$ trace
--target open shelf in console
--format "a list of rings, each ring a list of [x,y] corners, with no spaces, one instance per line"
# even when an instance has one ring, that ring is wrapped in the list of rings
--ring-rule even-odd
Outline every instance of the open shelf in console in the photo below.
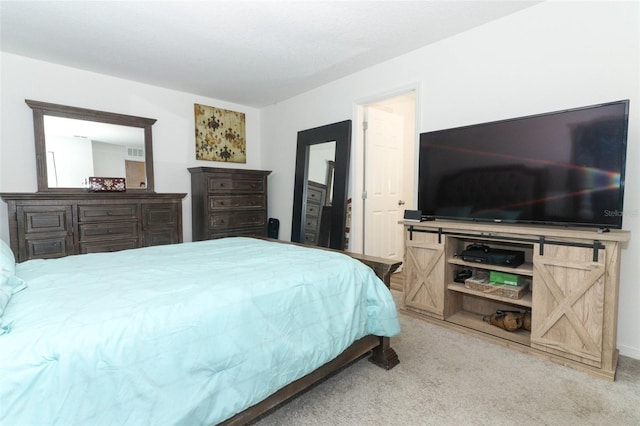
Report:
[[[447,321],[452,323],[506,340],[520,344],[530,346],[530,332],[522,329],[511,332],[498,328],[483,320],[483,316],[481,315],[462,310],[457,312],[446,319]]]
[[[515,268],[513,267],[489,264],[484,263],[468,262],[460,258],[456,257],[448,258],[448,263],[473,268],[498,271],[511,273],[521,275],[529,276],[533,276],[533,262],[526,262],[519,266]]]
[[[451,296],[456,302],[452,304],[450,313],[454,313],[455,309],[463,309],[463,302],[468,297],[474,297],[477,301],[476,305],[481,306],[485,311],[482,300],[486,300],[492,309],[496,302],[516,307],[510,309],[518,309],[531,310],[532,304],[531,286],[521,298],[517,299],[479,289],[469,288],[463,283],[453,282],[453,277],[460,268],[469,268],[475,271],[480,270],[487,271],[487,275],[491,271],[504,272],[525,277],[528,282],[532,284],[533,270],[533,245],[529,244],[495,241],[488,242],[473,238],[456,236],[448,238],[449,247],[447,251],[446,272],[448,279],[447,290],[455,293],[457,297]],[[511,250],[516,250],[524,252],[524,263],[516,266],[502,265],[469,261],[465,261],[460,254],[463,250],[471,244],[479,244]]]
[[[500,302],[505,303],[511,304],[531,309],[532,305],[532,295],[529,290],[522,298],[518,299],[514,299],[485,292],[468,288],[464,284],[455,282],[448,284],[447,288],[452,291],[463,293]]]

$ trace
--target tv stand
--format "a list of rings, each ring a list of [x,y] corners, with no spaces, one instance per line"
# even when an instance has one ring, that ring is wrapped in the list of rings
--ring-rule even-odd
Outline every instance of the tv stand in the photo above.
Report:
[[[594,232],[593,228],[573,228],[435,220],[427,223],[401,222],[405,227],[404,293],[401,311],[428,321],[563,364],[611,380],[615,380],[618,352],[616,346],[617,308],[621,244],[630,239],[629,231]],[[454,281],[456,270],[470,268],[487,272],[493,271],[514,274],[531,283],[530,289],[519,298],[474,289]],[[473,243],[500,249],[525,251],[525,263],[516,267],[466,262],[458,254]],[[510,333],[482,320],[497,310],[531,311],[531,331],[521,329]]]

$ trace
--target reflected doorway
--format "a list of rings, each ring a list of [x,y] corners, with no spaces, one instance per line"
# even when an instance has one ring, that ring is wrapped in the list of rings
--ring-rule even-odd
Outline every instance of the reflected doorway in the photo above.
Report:
[[[125,160],[125,172],[126,182],[127,188],[146,188],[146,175],[145,166],[144,162],[128,160]]]
[[[335,160],[336,141],[329,141],[309,146],[308,172],[305,202],[306,206],[303,212],[303,241],[307,244],[325,247],[329,247],[330,241],[331,215],[333,192],[333,172]]]

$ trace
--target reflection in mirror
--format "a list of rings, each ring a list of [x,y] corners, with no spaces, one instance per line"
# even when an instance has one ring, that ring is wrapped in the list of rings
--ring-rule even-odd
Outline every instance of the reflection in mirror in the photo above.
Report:
[[[61,188],[87,187],[87,176],[113,177],[124,177],[127,189],[146,187],[144,148],[144,130],[140,128],[44,115],[45,144],[47,161],[47,182],[49,188]]]
[[[335,148],[336,144],[335,141],[328,142],[311,145],[309,149],[308,180],[325,184],[327,184],[328,163],[335,161]]]
[[[327,164],[326,185],[329,190],[327,196],[328,200],[326,204],[331,205],[333,197],[333,185],[334,177],[335,161],[333,160],[327,160]]]
[[[127,190],[153,192],[154,186],[151,126],[155,123],[155,119],[131,116],[29,100],[24,100],[33,111],[38,187],[38,191],[73,192],[87,192],[87,179],[92,176],[103,177],[122,177],[126,179]]]
[[[351,120],[345,121],[298,132],[292,228],[291,241],[339,249],[344,249],[347,199],[347,178],[350,153]]]
[[[309,146],[308,151],[307,181],[306,196],[302,201],[307,203],[302,212],[304,226],[302,230],[304,242],[309,244],[328,247],[330,235],[331,217],[332,185],[326,180],[329,176],[329,164],[334,162],[336,141],[330,141]]]

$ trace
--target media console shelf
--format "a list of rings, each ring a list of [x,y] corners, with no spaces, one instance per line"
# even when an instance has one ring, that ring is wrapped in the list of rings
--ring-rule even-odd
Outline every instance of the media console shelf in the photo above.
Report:
[[[631,237],[628,231],[599,232],[595,229],[535,226],[435,220],[427,222],[401,222],[405,228],[404,291],[402,311],[425,320],[533,354],[611,380],[615,380],[618,352],[616,346],[617,312],[621,245]],[[473,289],[454,281],[455,272],[462,268],[470,268],[511,273],[524,277],[530,284],[528,292],[518,299]],[[524,251],[525,263],[516,267],[464,261],[458,254],[472,243],[480,243],[494,248]],[[485,318],[497,310],[531,311],[531,331],[521,329],[512,333],[491,325]]]

